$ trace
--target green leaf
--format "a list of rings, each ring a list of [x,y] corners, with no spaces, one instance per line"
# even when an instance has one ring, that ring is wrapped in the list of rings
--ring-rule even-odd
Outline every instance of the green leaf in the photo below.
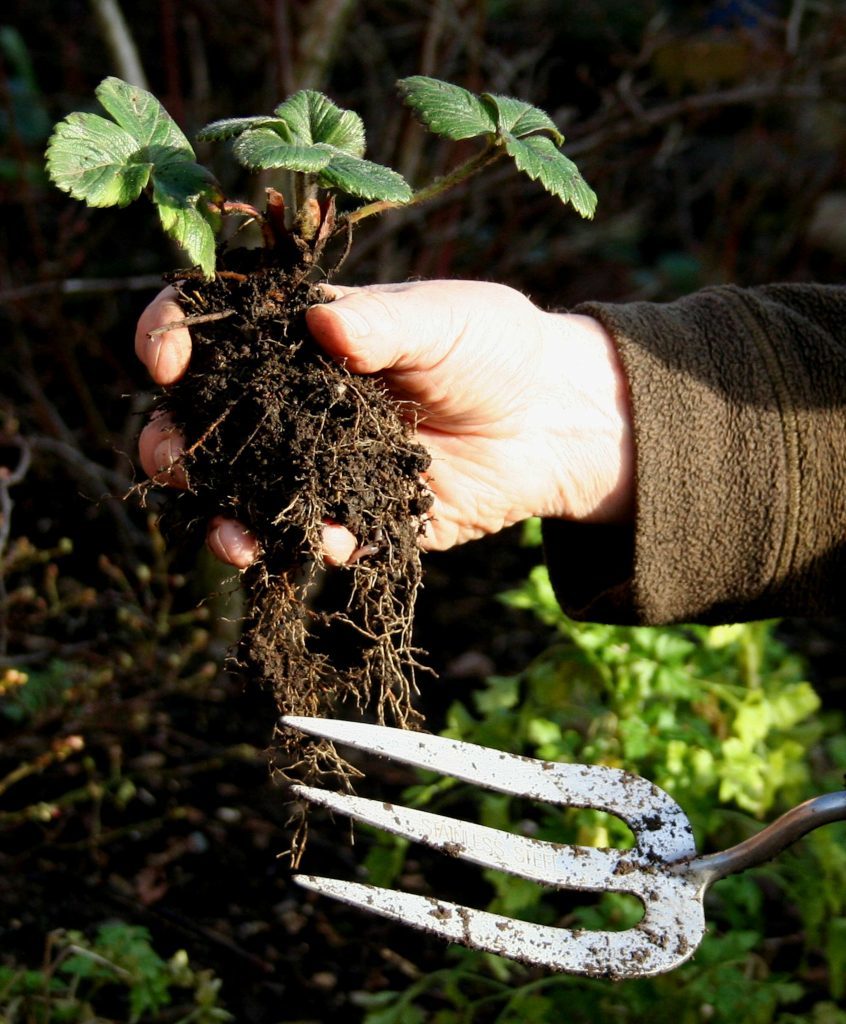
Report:
[[[157,207],[162,227],[187,253],[190,260],[201,268],[207,278],[213,275],[215,263],[215,237],[211,215],[204,211],[202,201],[203,195],[207,191],[209,175],[205,168],[193,163],[176,161],[157,166],[152,173],[153,200]]]
[[[538,180],[550,193],[569,203],[584,217],[592,219],[598,198],[582,177],[575,164],[560,151],[552,140],[544,136],[532,136],[520,139],[507,134],[504,139],[505,149],[514,160],[517,167],[533,180]]]
[[[597,197],[584,181],[575,165],[557,149],[565,139],[551,118],[542,110],[522,100],[488,93],[477,96],[463,88],[424,76],[413,76],[399,81],[398,88],[404,100],[432,132],[456,140],[482,135],[495,135],[498,144],[503,145],[519,169],[544,185],[547,190],[565,202],[570,202],[582,216],[592,217],[596,207]]]
[[[198,141],[223,141],[237,136],[248,130],[273,125],[278,123],[276,119],[268,116],[250,116],[252,117],[229,118],[214,121],[203,127],[197,134]]]
[[[277,127],[261,127],[245,131],[236,141],[233,150],[240,162],[253,169],[282,167],[296,172],[318,174],[321,185],[337,188],[357,197],[407,202],[413,193],[403,177],[387,167],[363,159],[327,142],[307,142],[313,129],[323,131],[331,137],[344,139],[343,125],[333,118],[332,112],[307,97],[318,97],[322,94],[302,92],[291,98],[296,101],[287,111],[293,114],[289,130],[294,141],[288,141],[281,136]],[[320,122],[307,121],[313,114]],[[285,103],[278,110],[285,112]],[[330,104],[337,113],[343,113]]]
[[[409,201],[413,195],[411,189],[403,177],[391,169],[373,162],[350,156],[345,153],[337,152],[332,155],[331,161],[320,171],[320,178],[322,183],[341,189],[351,195],[367,199],[379,199],[402,203]]]
[[[52,180],[60,188],[91,206],[123,206],[137,198],[148,184],[152,184],[152,199],[157,206],[162,226],[188,253],[190,259],[210,277],[214,269],[214,245],[213,216],[206,204],[219,200],[220,190],[211,173],[195,162],[193,149],[183,133],[152,94],[115,78],[106,78],[97,89],[97,97],[115,122],[94,114],[73,113],[56,126],[47,148],[47,169]]]
[[[304,173],[315,173],[323,169],[333,157],[334,152],[331,147],[289,142],[282,138],[274,128],[264,127],[244,132],[233,145],[233,151],[240,162],[251,169],[281,168]]]
[[[365,859],[368,883],[382,887],[390,887],[394,885],[404,866],[409,841],[395,836],[387,837],[380,835],[378,840],[368,853]]]
[[[120,126],[126,130],[137,142],[139,146],[162,146],[183,152],[192,161],[195,155],[188,140],[158,100],[146,90],[133,86],[115,77],[108,77],[102,81],[96,90],[96,95],[101,104]]]
[[[207,279],[213,276],[215,267],[215,237],[213,228],[201,211],[195,207],[171,205],[163,199],[162,194],[157,191],[155,198],[160,221],[164,230],[186,251],[191,261],[200,267]]]
[[[217,183],[208,169],[192,161],[182,159],[170,149],[160,149],[155,147],[151,150],[146,151],[153,169],[152,174],[154,184],[163,189],[176,201],[194,204],[203,196],[214,196],[217,191]]]
[[[783,730],[790,729],[820,709],[821,703],[820,698],[809,683],[801,682],[786,687],[769,701],[768,712],[775,728]]]
[[[424,1024],[426,1018],[421,1010],[401,997],[395,1004],[384,1009],[377,1009],[367,1013],[363,1024]]]
[[[487,105],[496,121],[498,131],[503,135],[509,133],[519,138],[537,132],[548,132],[558,147],[564,142],[564,137],[550,117],[542,110],[524,101],[508,97],[485,93],[481,98]]]
[[[359,158],[365,151],[365,134],[362,119],[355,113],[338,107],[322,93],[312,90],[301,90],[290,97],[276,108],[274,112],[289,129],[292,135],[292,141],[308,144],[324,143]]]
[[[397,87],[404,102],[413,109],[423,124],[436,134],[455,140],[459,140],[497,132],[496,119],[482,100],[464,88],[424,76],[412,76],[398,81]]]
[[[151,165],[145,162],[132,163],[139,148],[137,140],[124,129],[99,115],[86,113],[73,113],[57,125],[49,141],[46,156],[47,171],[52,181],[62,190],[94,207],[125,206],[139,196],[149,180]]]

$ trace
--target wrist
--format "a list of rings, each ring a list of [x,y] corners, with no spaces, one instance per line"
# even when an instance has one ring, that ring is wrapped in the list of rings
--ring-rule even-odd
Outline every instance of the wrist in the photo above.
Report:
[[[553,463],[555,467],[551,516],[593,523],[630,523],[634,517],[634,448],[629,390],[622,364],[611,336],[598,320],[581,314],[546,313],[546,342],[545,385],[551,392]]]

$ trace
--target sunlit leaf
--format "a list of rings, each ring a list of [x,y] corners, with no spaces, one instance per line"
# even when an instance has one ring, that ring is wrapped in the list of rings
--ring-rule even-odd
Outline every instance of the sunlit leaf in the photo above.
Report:
[[[229,118],[217,120],[205,126],[197,134],[198,141],[223,141],[237,136],[248,130],[278,124],[277,119],[265,116],[250,116],[252,117]]]
[[[164,203],[171,207],[204,207],[204,200],[218,198],[216,183],[206,168],[192,162],[159,160],[154,163],[152,176],[153,198],[156,203]]]
[[[48,144],[46,164],[50,178],[59,188],[92,207],[125,206],[139,196],[147,183],[152,169],[149,162],[132,162],[139,149],[138,141],[121,127],[98,115],[86,113],[74,113],[58,124]]]
[[[96,95],[114,122],[95,114],[73,113],[56,126],[47,149],[47,169],[52,180],[60,188],[91,206],[123,206],[137,198],[148,185],[152,185],[151,198],[157,207],[163,228],[186,250],[190,258],[209,277],[214,270],[214,216],[206,204],[219,200],[221,192],[211,173],[195,162],[193,148],[173,120],[151,93],[110,76],[98,85]]]
[[[408,201],[412,195],[411,189],[402,176],[387,167],[339,152],[332,154],[331,161],[320,171],[320,178],[323,183],[341,189],[351,195],[367,199],[377,199],[403,203]]]
[[[215,235],[210,222],[196,206],[188,206],[170,202],[167,194],[154,186],[154,198],[163,229],[184,249],[193,263],[200,267],[206,277],[213,276],[215,265]]]
[[[412,108],[424,125],[436,134],[457,140],[495,133],[497,129],[497,123],[487,105],[478,97],[464,88],[424,76],[412,76],[401,80],[396,84],[405,104]]]
[[[324,143],[353,156],[360,157],[365,151],[365,134],[362,120],[355,112],[341,109],[323,94],[313,90],[301,90],[290,97],[275,109],[276,116],[287,125],[292,134],[292,140],[304,144]]]
[[[564,138],[550,117],[542,110],[524,101],[508,97],[485,93],[481,98],[491,110],[501,134],[509,133],[519,138],[537,132],[548,132],[557,146],[563,144]]]
[[[253,169],[281,168],[304,173],[316,173],[326,166],[333,157],[332,148],[285,141],[274,128],[264,127],[244,132],[234,144],[233,151],[239,161],[246,166]]]
[[[188,159],[194,160],[194,152],[186,137],[158,100],[149,92],[115,77],[108,77],[102,81],[95,91],[98,100],[115,121],[135,139],[140,147],[153,145],[169,147],[182,151]]]
[[[806,682],[801,682],[784,688],[778,695],[770,699],[768,703],[769,711],[774,727],[783,730],[789,729],[818,711],[821,705],[820,698],[810,684]]]
[[[538,180],[549,192],[565,202],[569,202],[583,217],[591,218],[595,212],[597,197],[584,180],[575,164],[558,149],[553,141],[545,136],[535,135],[520,139],[510,135],[505,137],[505,148],[519,169],[533,180]]]
[[[152,176],[153,190],[153,199],[157,207],[162,227],[187,253],[191,261],[200,267],[208,278],[213,274],[215,262],[215,236],[210,217],[203,210],[201,201],[208,184],[208,172],[197,164],[173,162],[156,168]]]

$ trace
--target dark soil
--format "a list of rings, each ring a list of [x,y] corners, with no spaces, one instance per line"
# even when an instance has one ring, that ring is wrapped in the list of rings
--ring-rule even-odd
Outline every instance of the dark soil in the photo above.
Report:
[[[272,690],[280,713],[324,716],[343,703],[372,708],[378,719],[406,727],[418,719],[411,704],[419,662],[411,640],[414,602],[421,575],[418,538],[432,499],[420,477],[430,464],[426,450],[412,441],[413,409],[399,406],[377,379],[354,375],[322,353],[305,328],[305,310],[323,297],[310,281],[308,264],[270,265],[263,250],[235,250],[211,282],[185,275],[175,283],[191,326],[193,345],[190,371],[162,397],[161,408],[169,412],[187,439],[184,466],[189,488],[175,500],[165,518],[171,535],[202,533],[209,518],[219,513],[240,520],[257,536],[262,555],[244,574],[247,606],[242,637],[231,667]],[[330,744],[307,742],[281,729],[282,766],[297,763],[297,777],[309,779],[340,766]],[[360,542],[351,564],[332,571],[328,581],[321,553],[322,528],[327,521],[344,525]]]

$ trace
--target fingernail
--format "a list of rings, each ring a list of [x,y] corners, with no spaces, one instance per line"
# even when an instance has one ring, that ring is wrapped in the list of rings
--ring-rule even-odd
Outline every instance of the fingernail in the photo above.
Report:
[[[213,528],[209,535],[209,542],[213,551],[217,548],[219,553],[228,562],[234,566],[241,569],[247,568],[255,558],[257,553],[257,545],[254,537],[239,524],[229,521],[224,521]]]
[[[158,482],[179,486],[184,486],[186,481],[184,471],[179,461],[184,452],[181,446],[175,442],[173,438],[167,437],[158,444],[154,451],[154,459],[157,470],[155,478]]]
[[[176,348],[170,331],[159,335],[148,335],[148,342],[147,349],[148,359],[147,363],[151,376],[158,382],[165,384],[172,383],[177,376],[176,353]]]
[[[324,301],[332,301],[340,297],[344,294],[341,289],[325,282],[322,282],[315,285],[315,289]]]

